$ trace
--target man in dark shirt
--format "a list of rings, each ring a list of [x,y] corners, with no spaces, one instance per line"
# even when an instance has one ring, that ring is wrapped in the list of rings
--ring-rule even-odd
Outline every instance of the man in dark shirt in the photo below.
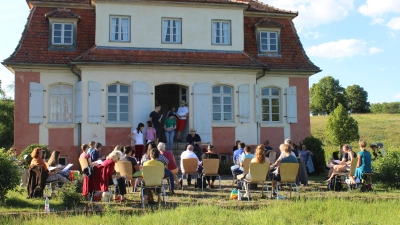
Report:
[[[124,157],[121,158],[120,161],[128,161],[132,163],[132,177],[135,178],[140,177],[142,174],[135,158],[134,159],[135,150],[130,146],[125,146],[123,150],[124,150]],[[131,186],[134,187],[135,181],[137,179],[134,179],[129,182],[131,182]]]
[[[149,116],[149,120],[153,123],[153,127],[156,131],[157,138],[161,137],[160,136],[160,128],[161,118],[159,113],[157,113],[161,110],[161,106],[158,104],[157,104],[154,111],[151,112]]]
[[[238,140],[237,139],[236,144],[237,145],[233,146],[233,152],[234,152],[240,148],[238,147],[240,142],[240,140]]]
[[[200,161],[202,160],[202,151],[200,146],[201,144],[201,139],[199,135],[197,133],[196,135],[196,130],[193,128],[192,128],[186,138],[186,144],[194,146],[194,151],[193,151],[197,156]]]

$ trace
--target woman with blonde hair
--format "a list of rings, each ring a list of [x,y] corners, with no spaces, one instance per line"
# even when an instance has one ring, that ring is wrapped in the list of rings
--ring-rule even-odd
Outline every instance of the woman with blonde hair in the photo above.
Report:
[[[251,163],[258,163],[262,164],[268,161],[269,163],[269,159],[265,157],[265,146],[262,144],[261,144],[257,146],[256,151],[254,155],[254,157],[251,161]],[[242,196],[245,198],[247,198],[249,194],[247,187],[247,183],[246,180],[251,180],[251,176],[250,173],[246,173],[238,176],[238,179],[244,179],[244,183],[245,191],[246,193]]]
[[[361,182],[364,171],[365,172],[371,172],[372,170],[371,166],[372,160],[372,156],[370,152],[366,149],[367,145],[367,142],[364,140],[360,140],[359,142],[360,152],[358,152],[358,156],[356,157],[358,158],[357,167],[354,174],[355,178],[358,178]]]

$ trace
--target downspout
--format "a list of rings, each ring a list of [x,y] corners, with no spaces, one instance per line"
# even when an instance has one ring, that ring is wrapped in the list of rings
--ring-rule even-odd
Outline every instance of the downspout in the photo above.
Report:
[[[262,143],[260,141],[260,125],[258,120],[256,123],[256,126],[257,138],[257,142],[258,144]],[[263,72],[263,74],[261,76],[257,77],[256,78],[256,85],[258,80],[266,75],[266,70],[264,67]]]
[[[80,153],[80,149],[81,151],[80,147],[82,143],[81,138],[81,122],[80,120],[78,124],[77,122],[78,128],[77,126],[78,132],[78,138],[77,155],[79,159]],[[81,75],[75,71],[74,70],[74,65],[71,65],[71,69],[70,69],[72,73],[78,77],[78,82],[81,81]]]

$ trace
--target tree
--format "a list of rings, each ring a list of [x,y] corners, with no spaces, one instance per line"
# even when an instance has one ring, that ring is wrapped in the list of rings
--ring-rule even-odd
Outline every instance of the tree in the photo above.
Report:
[[[1,204],[5,203],[7,192],[16,188],[20,181],[21,175],[21,169],[13,163],[13,162],[10,158],[5,152],[4,154],[4,149],[0,149],[0,204]]]
[[[319,83],[313,84],[310,90],[310,101],[311,99],[310,108],[312,115],[325,114],[329,114],[334,111],[338,104],[342,104],[346,108],[346,102],[344,94],[345,94],[345,89],[339,84],[339,80],[335,79],[330,76],[326,76],[319,80]]]
[[[338,106],[329,117],[326,126],[327,136],[333,144],[341,145],[347,143],[354,141],[359,140],[360,136],[359,135],[358,123],[355,119],[348,115],[347,111],[340,103]]]
[[[2,146],[0,146],[1,147],[3,147],[7,149],[13,145],[14,139],[14,102],[11,98],[7,97],[4,91],[0,89],[0,142]]]
[[[345,96],[347,104],[347,109],[352,113],[368,113],[370,110],[370,103],[367,101],[368,97],[368,93],[360,86],[355,84],[351,86],[346,87]]]

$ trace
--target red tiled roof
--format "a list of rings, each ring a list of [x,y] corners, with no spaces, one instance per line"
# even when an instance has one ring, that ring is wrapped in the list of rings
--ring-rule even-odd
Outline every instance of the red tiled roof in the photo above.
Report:
[[[89,4],[91,0],[26,0],[27,2],[31,1],[50,2],[65,3],[76,3]]]
[[[134,64],[159,64],[197,66],[208,66],[254,68],[262,68],[264,65],[243,52],[222,52],[216,51],[212,52],[191,50],[173,50],[151,49],[135,49],[104,47],[99,47],[95,46],[84,54],[72,60],[72,63],[99,63]]]
[[[256,35],[254,31],[254,27],[256,23],[258,23],[261,18],[257,17],[244,17],[244,40],[245,38],[244,47],[245,51],[249,53],[252,57],[260,61],[266,65],[266,69],[275,70],[312,71],[319,72],[320,68],[316,66],[310,61],[305,52],[298,36],[295,28],[293,23],[291,19],[274,18],[275,22],[284,25],[280,32],[280,45],[280,55],[278,56],[259,55],[258,50]]]
[[[49,34],[49,21],[43,15],[49,12],[48,8],[43,8],[37,7],[32,9],[28,18],[27,24],[19,43],[13,54],[8,58],[4,60],[4,64],[22,63],[31,64],[67,64],[74,58],[82,54],[95,45],[95,10],[87,9],[74,9],[75,12],[82,16],[78,23],[76,46],[75,50],[51,50],[48,48]],[[50,10],[56,10],[55,8],[51,9]]]
[[[69,9],[57,9],[45,14],[45,17],[65,18],[80,18],[80,16],[73,12]]]
[[[260,21],[255,24],[256,27],[283,27],[285,26],[271,19],[265,18],[263,18],[259,20]]]
[[[264,3],[257,0],[253,0],[249,2],[249,6],[247,10],[247,11],[256,12],[265,12],[272,13],[289,14],[298,14],[298,12],[294,11],[286,10],[277,8]]]

